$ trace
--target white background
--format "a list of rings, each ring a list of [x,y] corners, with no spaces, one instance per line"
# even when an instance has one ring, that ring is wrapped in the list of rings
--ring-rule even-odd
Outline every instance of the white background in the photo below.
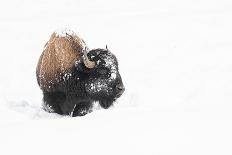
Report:
[[[181,155],[232,154],[232,50],[232,2],[228,0],[128,0],[119,0],[115,1],[105,0],[67,0],[63,1],[55,0],[51,1],[45,0],[9,0],[0,2],[0,154],[32,154],[36,155],[47,154],[122,154]],[[35,69],[44,45],[54,31],[63,27],[67,27],[79,34],[87,43],[90,48],[104,48],[106,44],[111,51],[118,57],[120,72],[127,91],[124,94],[110,110],[97,110],[84,117],[71,118],[47,113],[41,110],[42,94],[36,82]]]

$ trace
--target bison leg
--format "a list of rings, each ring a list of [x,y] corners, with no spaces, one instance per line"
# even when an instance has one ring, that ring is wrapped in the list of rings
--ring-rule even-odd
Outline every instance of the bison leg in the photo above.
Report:
[[[81,116],[83,116],[87,114],[88,113],[92,112],[92,102],[89,102],[85,101],[87,102],[82,102],[77,104],[74,109],[73,112],[72,117]]]
[[[44,102],[43,109],[49,112],[54,112],[59,114],[63,114],[63,112],[61,110],[60,105],[64,103],[66,99],[66,97],[64,93],[60,92],[44,92],[43,95],[44,95],[43,98]]]

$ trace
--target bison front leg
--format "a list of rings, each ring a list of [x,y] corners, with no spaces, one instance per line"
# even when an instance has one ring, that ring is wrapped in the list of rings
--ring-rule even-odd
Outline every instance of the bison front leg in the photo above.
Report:
[[[68,115],[72,117],[81,116],[83,116],[90,112],[91,112],[92,104],[93,103],[89,100],[80,100],[79,98],[75,97],[75,95],[71,94],[73,95],[68,94],[66,97],[65,103],[64,101],[60,106],[61,110],[63,115]]]
[[[72,113],[72,117],[81,116],[83,116],[91,112],[92,112],[92,106],[93,106],[92,102],[88,101],[83,101],[85,102],[81,102],[75,105],[75,106]]]

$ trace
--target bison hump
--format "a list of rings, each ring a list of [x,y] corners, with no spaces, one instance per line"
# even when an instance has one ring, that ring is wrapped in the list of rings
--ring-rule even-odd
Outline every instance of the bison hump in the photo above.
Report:
[[[61,82],[63,78],[62,76],[66,74],[70,74],[72,69],[76,62],[80,61],[82,51],[86,46],[85,42],[78,36],[72,31],[69,31],[65,32],[60,33],[62,34],[55,32],[53,33],[50,38],[48,42],[47,42],[41,55],[38,62],[36,71],[38,84],[42,90],[49,91],[53,91]]]

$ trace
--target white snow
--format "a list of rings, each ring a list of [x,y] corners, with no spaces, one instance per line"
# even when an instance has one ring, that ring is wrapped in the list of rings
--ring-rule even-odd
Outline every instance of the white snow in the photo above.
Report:
[[[232,1],[226,0],[178,0],[174,1],[168,0],[141,0],[113,1],[109,0],[87,1],[62,0],[52,1],[42,0],[36,1],[20,0],[0,1],[0,50],[0,147],[0,154],[22,154],[26,155],[57,154],[115,154],[152,155],[156,154],[163,155],[194,155],[219,154],[228,155],[232,154],[232,73],[232,19]],[[37,62],[45,44],[53,32],[59,27],[67,27],[76,33],[80,34],[90,48],[104,48],[106,43],[111,52],[115,54],[119,61],[119,68],[126,90],[123,95],[112,108],[105,110],[99,109],[83,117],[72,118],[44,112],[41,108],[42,100],[42,94],[37,84],[35,72]]]
[[[66,37],[68,35],[72,35],[76,33],[74,31],[67,28],[60,28],[56,30],[55,31],[56,35],[59,37]]]
[[[55,30],[55,33],[57,37],[67,37],[72,35],[76,35],[81,39],[79,40],[84,50],[86,47],[88,50],[88,46],[87,48],[86,44],[82,39],[82,38],[79,33],[75,32],[74,31],[70,29],[65,27],[66,28],[63,27],[61,28],[59,28]],[[58,48],[60,48],[59,46]]]
[[[115,60],[111,58],[113,57],[112,54],[110,54],[109,57],[104,58],[106,64],[104,65],[111,70],[110,80],[115,80],[116,79],[117,73],[118,72],[115,64],[117,63],[114,61]]]

